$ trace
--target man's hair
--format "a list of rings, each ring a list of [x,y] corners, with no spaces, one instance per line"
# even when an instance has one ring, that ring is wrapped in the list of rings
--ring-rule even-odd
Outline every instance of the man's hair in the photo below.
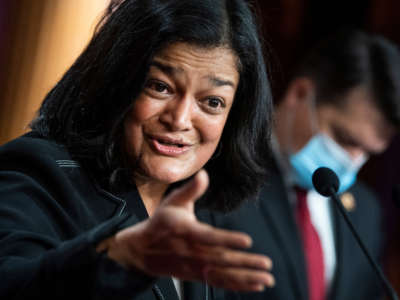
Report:
[[[38,117],[31,123],[31,128],[44,136],[65,144],[74,158],[86,165],[91,162],[89,171],[93,173],[95,168],[97,180],[101,180],[111,190],[122,182],[128,183],[133,170],[127,165],[121,145],[124,133],[122,124],[133,103],[143,88],[150,63],[158,52],[174,42],[185,42],[202,48],[229,47],[238,58],[238,69],[240,78],[235,98],[216,153],[205,166],[210,178],[210,186],[203,200],[209,207],[220,209],[232,209],[244,200],[254,197],[265,180],[267,163],[270,157],[269,139],[272,124],[271,117],[272,109],[271,92],[263,58],[262,47],[250,7],[242,0],[204,0],[200,1],[186,0],[120,0],[112,1],[88,46],[52,90],[47,95],[40,109]]]
[[[345,95],[353,88],[360,86],[364,86],[371,92],[377,108],[382,112],[387,120],[398,128],[400,124],[400,53],[395,45],[381,36],[369,34],[358,30],[342,30],[322,41],[313,48],[299,65],[293,77],[306,76],[315,81],[316,91],[316,105],[326,104],[341,105]]]

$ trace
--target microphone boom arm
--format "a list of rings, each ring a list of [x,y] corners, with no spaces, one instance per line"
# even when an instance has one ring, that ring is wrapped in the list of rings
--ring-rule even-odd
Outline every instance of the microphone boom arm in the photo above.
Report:
[[[338,197],[334,188],[330,187],[329,191],[331,197],[334,201],[339,210],[340,211],[353,234],[362,250],[370,263],[373,267],[374,270],[377,274],[379,278],[381,278],[385,288],[387,292],[393,300],[398,300],[398,297],[395,291],[386,278],[381,269],[374,260],[369,253],[355,229],[343,206]]]

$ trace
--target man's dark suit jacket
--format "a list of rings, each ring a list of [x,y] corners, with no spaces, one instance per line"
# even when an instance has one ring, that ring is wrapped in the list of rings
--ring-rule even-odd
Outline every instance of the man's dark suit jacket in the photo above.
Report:
[[[102,254],[95,250],[98,243],[124,227],[137,223],[148,216],[135,187],[122,195],[116,196],[102,189],[77,161],[73,160],[64,146],[48,140],[40,138],[31,133],[0,147],[0,299],[120,299],[155,300],[179,300],[171,278],[153,278],[137,271],[122,268]],[[220,300],[223,294],[202,283],[184,282],[185,299],[196,300]]]
[[[289,203],[288,194],[282,177],[276,169],[268,183],[262,191],[257,203],[246,204],[237,211],[228,215],[216,217],[217,226],[246,232],[253,237],[253,246],[251,251],[269,256],[273,261],[273,273],[276,280],[276,286],[261,293],[254,293],[240,294],[240,299],[287,300],[308,300],[306,268],[300,237],[294,218],[293,206]],[[381,286],[379,280],[375,274],[336,207],[331,207],[334,229],[337,260],[336,271],[327,300],[351,300],[378,299],[381,294]],[[349,212],[350,218],[374,258],[378,260],[380,255],[382,238],[380,208],[376,199],[370,191],[361,183],[357,182],[349,191],[355,198],[355,208]],[[239,294],[232,293],[231,298],[236,300]]]

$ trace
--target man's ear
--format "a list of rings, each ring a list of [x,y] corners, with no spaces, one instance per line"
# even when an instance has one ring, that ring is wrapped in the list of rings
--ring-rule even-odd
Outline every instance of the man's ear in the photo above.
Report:
[[[313,100],[315,95],[315,85],[313,81],[307,77],[299,77],[292,80],[289,85],[284,95],[284,100],[280,103],[292,108],[302,105],[306,104],[306,102]]]

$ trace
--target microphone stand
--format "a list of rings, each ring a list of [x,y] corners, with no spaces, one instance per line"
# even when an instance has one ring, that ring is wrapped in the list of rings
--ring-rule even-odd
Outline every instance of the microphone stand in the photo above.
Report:
[[[380,268],[371,256],[361,240],[353,225],[348,216],[333,187],[330,187],[329,190],[331,197],[339,209],[349,227],[357,241],[359,245],[362,250],[378,276],[382,281],[387,292],[393,300],[398,300],[398,297],[395,291],[388,281]]]

